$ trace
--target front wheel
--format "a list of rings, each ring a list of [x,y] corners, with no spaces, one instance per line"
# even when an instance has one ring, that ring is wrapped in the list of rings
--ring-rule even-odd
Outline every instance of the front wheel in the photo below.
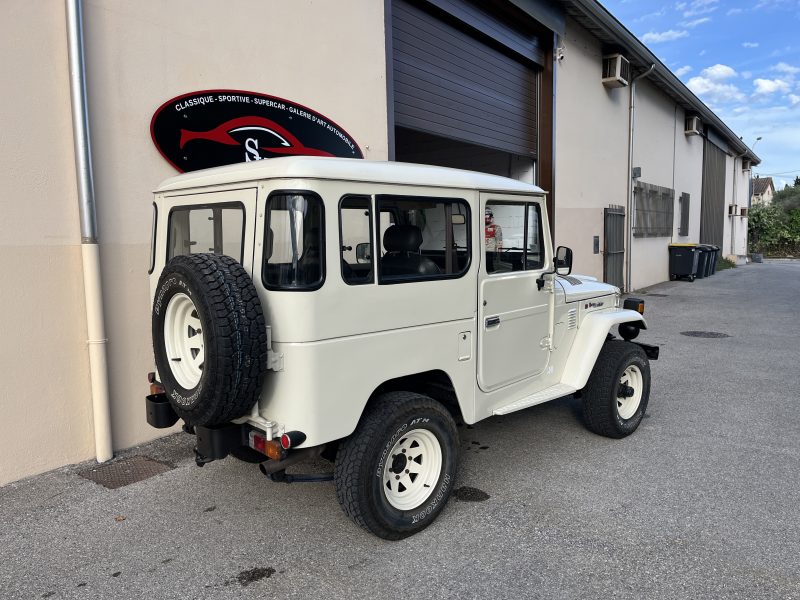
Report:
[[[453,418],[442,405],[426,396],[408,392],[390,392],[380,396],[362,418],[355,433],[341,444],[337,455],[334,476],[338,499],[345,513],[359,525],[381,538],[393,540],[402,539],[423,529],[438,516],[449,497],[453,486],[458,457],[458,435]]]
[[[650,384],[650,370],[648,358],[642,349],[634,343],[617,340],[612,340],[605,343],[595,365],[582,398],[584,420],[589,430],[600,435],[613,438],[622,438],[634,432],[642,421],[649,400]]]

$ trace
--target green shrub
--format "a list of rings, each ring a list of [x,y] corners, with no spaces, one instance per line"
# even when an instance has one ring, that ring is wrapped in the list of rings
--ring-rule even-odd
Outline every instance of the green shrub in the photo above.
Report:
[[[800,181],[793,187],[787,187],[775,194],[772,204],[768,206],[756,205],[751,207],[748,216],[749,251],[774,256],[800,255]]]

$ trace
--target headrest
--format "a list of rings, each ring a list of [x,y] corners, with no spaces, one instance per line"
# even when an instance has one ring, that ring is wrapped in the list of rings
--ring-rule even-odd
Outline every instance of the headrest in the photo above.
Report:
[[[387,251],[394,252],[417,252],[423,241],[421,232],[418,227],[411,225],[393,225],[384,231],[383,242],[384,247]]]

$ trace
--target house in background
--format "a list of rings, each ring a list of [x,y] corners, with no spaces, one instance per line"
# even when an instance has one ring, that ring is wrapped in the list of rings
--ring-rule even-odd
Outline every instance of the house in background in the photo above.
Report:
[[[771,177],[755,177],[752,181],[753,188],[752,191],[752,204],[761,204],[767,206],[771,204],[775,191],[774,184]]]

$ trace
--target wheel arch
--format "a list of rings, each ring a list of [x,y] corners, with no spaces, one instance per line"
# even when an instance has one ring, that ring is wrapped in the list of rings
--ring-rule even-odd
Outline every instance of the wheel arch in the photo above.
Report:
[[[370,406],[379,401],[381,396],[386,392],[397,391],[415,392],[430,397],[444,405],[456,422],[464,422],[464,413],[462,402],[457,393],[451,377],[444,370],[435,369],[427,371],[401,376],[387,380],[376,387],[370,396],[362,412],[364,414]]]
[[[612,309],[589,313],[582,321],[565,364],[562,382],[578,390],[582,389],[586,384],[599,355],[612,327],[624,323],[638,323],[642,329],[648,329],[643,316],[636,311],[625,309]]]

